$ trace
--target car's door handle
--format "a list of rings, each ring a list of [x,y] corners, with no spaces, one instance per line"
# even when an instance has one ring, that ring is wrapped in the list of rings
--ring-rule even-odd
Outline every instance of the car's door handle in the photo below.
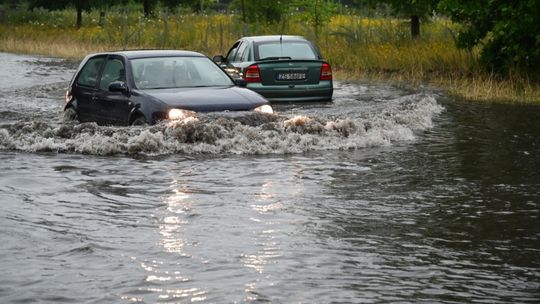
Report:
[[[94,102],[98,100],[98,97],[96,96],[92,96],[91,100]]]

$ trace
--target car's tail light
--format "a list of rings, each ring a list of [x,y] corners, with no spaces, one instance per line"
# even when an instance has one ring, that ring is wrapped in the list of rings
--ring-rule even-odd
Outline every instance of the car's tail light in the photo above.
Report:
[[[260,73],[260,71],[258,65],[250,65],[246,70],[244,76],[245,81],[248,83],[261,82]]]
[[[321,68],[320,79],[321,80],[332,80],[332,71],[331,66],[327,63],[323,63]]]

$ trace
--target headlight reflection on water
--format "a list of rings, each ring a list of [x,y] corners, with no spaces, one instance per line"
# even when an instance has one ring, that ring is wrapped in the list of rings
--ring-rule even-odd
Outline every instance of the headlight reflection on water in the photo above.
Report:
[[[180,237],[182,234],[182,227],[188,222],[179,216],[180,215],[191,209],[191,202],[189,194],[181,189],[175,188],[177,189],[173,189],[173,194],[166,199],[167,210],[171,215],[163,217],[159,229],[161,237],[160,244],[167,252],[181,254],[185,256],[187,255],[183,250],[185,244],[184,240]]]
[[[189,302],[199,302],[207,300],[207,291],[202,290],[197,288],[177,289],[150,288],[145,291],[156,293],[159,293],[158,299],[161,301],[174,300],[188,299],[189,297]],[[134,297],[122,296],[121,299],[126,301],[133,302],[147,302],[143,299]]]
[[[148,274],[145,281],[151,285],[141,289],[151,297],[156,297],[155,301],[176,301],[199,302],[207,300],[208,291],[197,287],[191,287],[178,288],[179,284],[189,284],[192,280],[186,270],[181,268],[179,269],[177,264],[170,265],[165,262],[157,260],[147,260],[140,263],[141,266]],[[180,255],[180,257],[191,257],[185,251],[186,242],[184,238],[184,228],[188,221],[183,217],[192,209],[193,201],[192,195],[185,188],[181,186],[179,181],[173,180],[170,186],[172,194],[164,198],[166,208],[159,220],[159,245],[164,249],[166,253]],[[133,302],[152,302],[152,298],[124,296],[121,299]]]
[[[190,302],[200,302],[206,300],[206,296],[207,292],[196,288],[191,288],[187,289],[171,289],[163,290],[167,293],[159,296],[159,299],[164,300],[171,300],[177,299],[190,298]]]
[[[159,209],[157,220],[159,255],[170,256],[172,261],[165,257],[162,263],[159,259],[148,258],[141,264],[146,274],[145,285],[140,292],[148,292],[146,296],[133,295],[145,302],[177,301],[192,302],[207,301],[211,297],[210,290],[204,287],[216,284],[245,293],[242,297],[247,301],[256,301],[258,289],[265,288],[265,284],[259,285],[262,276],[270,276],[283,267],[278,262],[285,254],[286,240],[292,220],[287,210],[288,204],[281,199],[290,192],[298,193],[297,186],[289,185],[290,179],[296,180],[294,175],[285,182],[259,180],[250,186],[251,201],[244,205],[230,205],[231,210],[222,208],[218,203],[215,207],[221,212],[204,217],[192,216],[197,211],[206,211],[207,207],[211,208],[215,204],[205,205],[205,200],[196,189],[191,189],[191,181],[183,179],[194,173],[183,171],[182,176],[169,182],[167,193],[162,199],[163,204]],[[240,282],[216,282],[209,275],[225,275],[229,273],[245,273],[251,280]],[[197,229],[209,225],[223,228],[218,232],[205,232]],[[224,200],[229,201],[228,192],[224,192]],[[242,229],[243,239],[238,236],[238,229]],[[192,228],[198,230],[194,236]]]
[[[249,207],[257,213],[249,219],[258,227],[257,235],[258,243],[263,247],[255,253],[244,253],[241,255],[244,266],[254,270],[261,275],[265,271],[265,267],[273,260],[282,256],[282,251],[280,242],[276,239],[276,235],[282,231],[275,227],[280,225],[272,214],[283,209],[283,204],[276,200],[274,190],[275,185],[271,182],[266,182],[261,185],[261,189],[257,196],[257,202]],[[250,289],[255,287],[251,284]]]

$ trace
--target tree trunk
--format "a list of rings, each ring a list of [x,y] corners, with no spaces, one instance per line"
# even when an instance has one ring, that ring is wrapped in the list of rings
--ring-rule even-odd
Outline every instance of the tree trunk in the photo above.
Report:
[[[100,11],[99,18],[98,26],[103,27],[105,24],[105,11]]]
[[[246,22],[246,18],[245,5],[245,1],[243,0],[241,0],[241,6],[242,16],[242,20],[245,25]]]
[[[146,18],[150,18],[152,15],[152,5],[151,0],[144,0],[143,3],[143,9],[144,15]]]
[[[316,42],[316,43],[320,42],[318,41],[319,35],[319,19],[318,6],[319,2],[320,1],[316,0],[314,4],[314,27]]]
[[[243,36],[247,36],[248,34],[247,22],[246,15],[245,1],[243,0],[241,0],[242,21],[242,32]]]
[[[77,14],[76,27],[78,29],[80,29],[82,25],[82,9],[81,7],[77,7],[76,10],[77,10]]]
[[[414,40],[420,36],[420,19],[418,15],[412,15],[411,18],[411,35]]]

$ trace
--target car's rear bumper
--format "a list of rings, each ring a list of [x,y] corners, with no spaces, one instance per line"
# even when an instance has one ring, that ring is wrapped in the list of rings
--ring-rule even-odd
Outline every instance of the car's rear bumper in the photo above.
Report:
[[[260,94],[270,101],[331,101],[333,93],[333,86],[332,81],[322,81],[318,84],[312,85],[296,85],[292,86],[288,85],[264,85],[260,83],[248,83],[247,88],[248,88]]]

